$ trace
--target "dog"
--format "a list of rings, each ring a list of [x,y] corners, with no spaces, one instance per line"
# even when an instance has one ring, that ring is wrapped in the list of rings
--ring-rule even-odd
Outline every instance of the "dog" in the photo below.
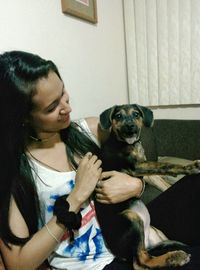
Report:
[[[116,204],[102,204],[96,201],[95,204],[97,215],[105,240],[109,248],[115,256],[122,260],[128,261],[132,263],[135,270],[142,270],[166,267],[175,267],[184,265],[190,261],[190,255],[180,249],[184,244],[173,241],[169,241],[162,233],[150,226],[150,217],[147,209],[140,199],[131,199],[125,202]],[[106,110],[100,114],[100,123],[101,129],[106,131],[109,135],[107,139],[101,144],[101,157],[103,170],[115,170],[125,172],[133,176],[142,177],[146,175],[158,174],[162,175],[166,174],[170,175],[199,173],[200,169],[200,161],[195,161],[191,164],[186,166],[157,162],[150,162],[146,160],[145,153],[140,140],[141,130],[143,126],[152,127],[153,123],[153,113],[149,108],[135,104],[126,104],[124,105],[116,105]],[[178,250],[169,251],[160,256],[154,257],[147,251],[157,245],[178,246]]]

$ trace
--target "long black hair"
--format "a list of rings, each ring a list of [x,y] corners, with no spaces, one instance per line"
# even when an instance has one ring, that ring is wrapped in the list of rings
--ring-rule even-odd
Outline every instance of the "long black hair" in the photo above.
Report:
[[[37,55],[21,51],[11,51],[0,54],[0,125],[1,129],[0,148],[0,170],[1,174],[0,179],[0,236],[5,243],[22,244],[26,242],[29,238],[20,238],[13,234],[9,225],[9,208],[11,197],[13,197],[28,227],[30,236],[34,234],[38,229],[38,222],[40,215],[39,201],[35,184],[27,157],[25,152],[26,148],[26,142],[29,135],[30,129],[24,124],[32,109],[32,98],[36,92],[36,85],[39,79],[46,77],[52,71],[56,73],[61,80],[61,77],[56,66],[52,61],[43,59]],[[86,152],[90,151],[94,153],[98,153],[98,148],[94,142],[83,132],[78,129],[76,124],[72,122],[68,128],[61,131],[61,137],[66,144],[66,150],[73,168],[78,168],[74,158],[74,154],[82,157]]]

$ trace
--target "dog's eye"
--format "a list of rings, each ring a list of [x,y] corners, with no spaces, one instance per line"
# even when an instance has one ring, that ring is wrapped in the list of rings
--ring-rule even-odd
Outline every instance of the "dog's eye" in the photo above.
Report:
[[[133,116],[136,118],[139,118],[139,113],[137,112],[133,112]]]
[[[122,114],[121,113],[117,113],[119,114],[116,114],[115,118],[118,120],[120,120],[122,118]]]

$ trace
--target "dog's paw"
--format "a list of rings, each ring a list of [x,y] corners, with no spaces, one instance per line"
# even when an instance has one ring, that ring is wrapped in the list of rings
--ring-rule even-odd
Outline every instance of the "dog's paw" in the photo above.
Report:
[[[168,252],[168,258],[166,260],[167,266],[171,267],[175,267],[182,266],[188,263],[190,260],[191,255],[181,250],[177,250],[179,251],[174,251]]]
[[[200,173],[200,160],[197,160],[193,161],[193,162],[189,164],[184,167],[186,170],[188,175],[189,174],[195,174]]]
[[[137,262],[134,262],[133,265],[133,270],[148,270],[151,269],[144,266],[139,265]]]

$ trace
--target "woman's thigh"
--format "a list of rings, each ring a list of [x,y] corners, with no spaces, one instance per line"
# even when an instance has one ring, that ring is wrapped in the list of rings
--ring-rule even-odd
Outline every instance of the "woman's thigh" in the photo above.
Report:
[[[188,253],[191,254],[191,259],[189,263],[181,267],[181,270],[196,270],[200,269],[200,247],[196,247],[198,246],[194,247],[184,247],[183,250]],[[119,261],[116,258],[112,263],[106,266],[103,270],[133,270],[133,268],[131,264],[126,263]],[[154,256],[163,254],[168,251],[170,251],[164,248],[163,249],[155,251],[151,254],[154,255]],[[157,268],[157,270],[169,270],[173,269],[170,267],[170,268],[165,267],[167,268]],[[176,267],[178,268],[173,268],[174,269],[180,269],[180,267]]]
[[[114,259],[110,264],[105,266],[103,269],[104,270],[133,270],[133,266],[132,265],[125,262],[119,261],[121,260]]]
[[[188,253],[191,254],[190,262],[186,264],[180,268],[181,267],[173,268],[162,268],[162,270],[170,270],[174,269],[187,270],[199,270],[200,268],[200,247],[194,246],[196,247],[184,247],[183,250]],[[159,251],[153,253],[153,255],[160,255],[168,251],[165,249],[163,249]]]
[[[151,219],[151,224],[161,230],[171,239],[183,242],[190,245],[200,245],[200,204],[200,174],[195,175],[187,176],[180,180],[170,188],[164,192],[152,201],[147,204]]]

